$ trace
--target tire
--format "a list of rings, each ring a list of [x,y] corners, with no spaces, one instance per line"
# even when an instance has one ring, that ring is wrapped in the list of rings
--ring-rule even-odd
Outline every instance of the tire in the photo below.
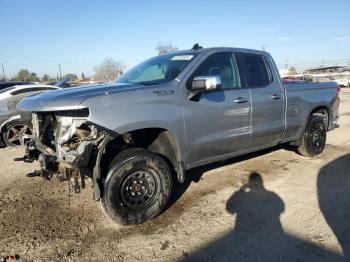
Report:
[[[326,141],[326,126],[323,117],[314,115],[310,117],[310,118],[305,131],[301,139],[301,142],[299,148],[298,146],[298,151],[301,155],[309,157],[313,157],[318,155],[322,153],[324,149]]]
[[[100,201],[103,210],[107,217],[116,222],[123,225],[140,224],[148,220],[157,216],[166,206],[170,196],[173,184],[171,171],[165,160],[158,155],[141,148],[131,148],[123,151],[117,155],[111,163],[107,176],[104,182],[104,194]]]
[[[23,146],[28,142],[29,142],[32,137],[32,127],[31,123],[23,121],[17,121],[11,123],[5,127],[5,129],[3,133],[3,140],[7,147],[14,147]]]

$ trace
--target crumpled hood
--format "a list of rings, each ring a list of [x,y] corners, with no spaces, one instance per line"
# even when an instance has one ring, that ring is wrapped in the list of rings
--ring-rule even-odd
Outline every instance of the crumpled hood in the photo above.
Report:
[[[113,83],[103,84],[89,86],[85,86],[73,87],[64,89],[49,91],[30,97],[25,98],[18,104],[17,109],[21,110],[37,112],[44,111],[53,111],[70,110],[81,109],[80,105],[84,100],[88,98],[118,92],[120,92],[137,89],[144,87],[142,85],[138,85]]]

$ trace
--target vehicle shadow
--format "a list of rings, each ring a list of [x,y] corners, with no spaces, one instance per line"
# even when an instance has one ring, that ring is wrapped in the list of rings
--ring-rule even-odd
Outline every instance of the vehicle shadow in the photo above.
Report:
[[[283,212],[285,208],[284,201],[275,193],[264,188],[263,179],[259,173],[254,172],[249,175],[249,181],[230,197],[226,204],[226,210],[230,213],[236,216],[234,229],[221,238],[215,241],[210,243],[199,250],[191,254],[183,260],[194,261],[344,261],[343,257],[284,232],[280,220],[280,216]]]
[[[322,168],[319,173],[317,182],[319,205],[322,212],[328,224],[337,238],[342,248],[346,261],[350,261],[350,154],[347,154],[331,162]]]

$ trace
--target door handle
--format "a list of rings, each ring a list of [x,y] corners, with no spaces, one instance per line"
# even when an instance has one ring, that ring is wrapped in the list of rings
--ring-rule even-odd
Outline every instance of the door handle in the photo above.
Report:
[[[235,103],[239,104],[248,102],[248,99],[247,98],[239,97],[235,99],[234,102]]]
[[[272,100],[278,100],[282,98],[281,96],[277,94],[273,94],[271,97]]]

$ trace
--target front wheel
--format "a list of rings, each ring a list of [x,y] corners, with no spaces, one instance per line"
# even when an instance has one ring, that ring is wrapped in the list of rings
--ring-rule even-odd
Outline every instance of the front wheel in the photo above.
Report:
[[[298,146],[298,151],[301,155],[311,157],[318,155],[322,153],[324,149],[326,141],[326,127],[325,123],[324,118],[319,116],[313,115],[310,119],[307,125],[307,127],[301,139],[301,142],[299,148]]]
[[[165,207],[169,199],[172,187],[172,177],[170,168],[164,159],[158,155],[141,148],[130,148],[118,154],[112,162],[109,169],[107,176],[104,182],[104,193],[101,199],[101,203],[103,210],[108,217],[114,221],[122,225],[139,224],[144,222],[158,215]]]
[[[10,147],[23,146],[32,139],[32,126],[29,122],[20,121],[11,123],[8,126],[7,125],[3,134],[3,139],[6,145],[6,146]]]

